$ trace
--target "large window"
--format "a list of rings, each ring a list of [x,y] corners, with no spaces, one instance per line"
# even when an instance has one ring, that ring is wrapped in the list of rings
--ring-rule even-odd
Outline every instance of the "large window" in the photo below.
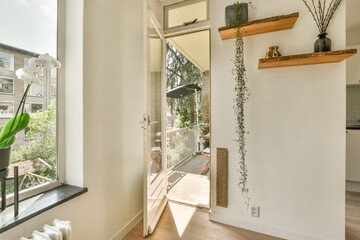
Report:
[[[58,0],[0,0],[0,16],[7,21],[0,21],[0,74],[5,77],[0,77],[0,126],[4,126],[17,110],[24,92],[27,84],[17,77],[15,73],[17,69],[27,66],[30,58],[46,53],[56,58],[58,54],[58,45],[63,46],[56,39],[64,39],[58,32],[58,25],[63,24],[58,22]],[[32,164],[37,158],[45,162],[32,169],[30,174],[25,173],[20,176],[21,188],[20,199],[30,196],[58,184],[60,167],[58,156],[58,131],[57,106],[58,100],[53,88],[57,85],[58,77],[55,70],[44,72],[41,83],[33,83],[30,88],[24,109],[24,111],[30,114],[30,122],[27,129],[18,133],[15,142],[12,146],[10,168],[16,163],[20,169]],[[11,195],[14,189],[12,181],[7,181],[8,204],[12,204]],[[34,179],[35,174],[41,177]],[[21,191],[26,189],[31,191]]]
[[[14,71],[14,56],[10,54],[5,54],[7,53],[0,52],[0,69],[5,70]]]
[[[10,94],[14,93],[14,79],[5,77],[0,77],[0,93],[6,93]]]

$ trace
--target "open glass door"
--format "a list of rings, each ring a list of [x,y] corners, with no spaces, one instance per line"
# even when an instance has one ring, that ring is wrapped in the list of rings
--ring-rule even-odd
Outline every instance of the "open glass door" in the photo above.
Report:
[[[160,25],[150,10],[148,10],[147,39],[147,79],[146,83],[147,105],[147,112],[144,117],[145,161],[144,192],[144,237],[152,233],[166,205],[167,201],[166,192],[167,180],[166,171],[167,173],[166,162],[166,121],[162,120],[166,117],[164,109],[166,105],[166,100],[165,96],[166,88],[166,84],[164,76],[164,47],[165,43],[162,35],[159,30]]]

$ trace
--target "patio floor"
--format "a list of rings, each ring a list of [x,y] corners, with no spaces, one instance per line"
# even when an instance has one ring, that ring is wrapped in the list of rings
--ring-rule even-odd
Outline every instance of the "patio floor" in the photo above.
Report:
[[[172,200],[189,204],[202,207],[209,207],[209,202],[210,186],[209,179],[210,173],[209,169],[203,176],[201,173],[204,169],[208,163],[208,161],[205,156],[201,155],[195,155],[190,158],[186,161],[172,170],[168,171],[168,196],[170,200]]]

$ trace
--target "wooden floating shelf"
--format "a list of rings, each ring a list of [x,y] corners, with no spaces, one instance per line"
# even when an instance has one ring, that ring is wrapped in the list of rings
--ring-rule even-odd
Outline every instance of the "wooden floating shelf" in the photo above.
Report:
[[[295,55],[283,56],[275,58],[265,59],[260,59],[259,62],[258,69],[274,68],[281,67],[297,66],[306,65],[320,64],[329,63],[339,62],[344,60],[348,58],[357,53],[357,49],[349,49],[347,50],[343,50],[326,52],[322,52],[305,54]]]
[[[272,32],[284,30],[288,29],[292,29],[299,16],[298,12],[287,15],[283,15],[262,19],[257,20],[244,23],[240,29],[242,36],[248,36]],[[219,33],[223,41],[224,40],[236,38],[236,26],[225,27],[219,28]]]

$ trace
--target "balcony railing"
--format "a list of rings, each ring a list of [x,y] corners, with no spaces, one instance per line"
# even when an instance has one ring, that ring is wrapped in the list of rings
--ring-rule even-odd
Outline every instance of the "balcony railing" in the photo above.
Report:
[[[176,166],[182,162],[197,151],[197,131],[196,126],[192,128],[185,128],[167,131],[167,168],[170,169]]]

